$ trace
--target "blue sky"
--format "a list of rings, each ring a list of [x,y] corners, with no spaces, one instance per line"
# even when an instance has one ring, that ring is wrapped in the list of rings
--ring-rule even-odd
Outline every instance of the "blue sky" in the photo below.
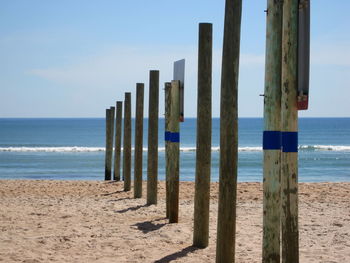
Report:
[[[198,22],[213,22],[213,116],[219,117],[221,57],[223,30],[224,0],[180,0],[176,1],[164,0],[131,0],[127,1],[115,0],[68,0],[51,1],[37,0],[0,0],[0,117],[104,117],[105,108],[124,98],[124,92],[132,92],[132,107],[134,112],[136,82],[145,82],[145,116],[148,115],[148,81],[149,69],[160,69],[160,117],[164,111],[163,83],[172,79],[173,61],[186,58],[185,109],[185,117],[196,117]],[[310,98],[309,110],[300,112],[300,117],[350,117],[350,17],[348,13],[350,9],[350,0],[313,0],[311,10],[311,53]],[[239,86],[239,117],[260,117],[263,113],[263,99],[258,95],[263,93],[264,85],[264,64],[266,17],[265,19],[266,0],[243,0]]]

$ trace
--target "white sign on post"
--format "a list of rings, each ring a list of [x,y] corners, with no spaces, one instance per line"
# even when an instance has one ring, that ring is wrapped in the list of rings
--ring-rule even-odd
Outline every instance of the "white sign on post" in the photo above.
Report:
[[[298,110],[308,110],[309,92],[309,83],[310,49],[310,0],[299,0],[298,25],[298,96],[297,100],[298,104]]]
[[[179,96],[180,110],[180,114],[179,118],[180,122],[183,122],[184,120],[184,89],[185,69],[185,59],[183,59],[174,62],[174,70],[173,75],[174,79],[172,80],[178,80],[180,83]]]

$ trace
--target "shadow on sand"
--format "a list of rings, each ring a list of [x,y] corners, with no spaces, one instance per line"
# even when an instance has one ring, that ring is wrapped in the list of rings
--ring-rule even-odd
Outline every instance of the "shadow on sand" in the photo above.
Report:
[[[129,211],[135,211],[139,209],[144,207],[148,207],[150,205],[137,205],[139,206],[130,207],[125,209],[113,211],[116,213],[125,213]]]
[[[107,202],[116,202],[126,200],[130,200],[134,199],[130,197],[127,197],[123,198],[115,199],[107,200]]]
[[[115,194],[124,193],[126,192],[122,190],[118,190],[120,191],[117,191],[109,193],[101,194],[101,196],[107,196]]]
[[[122,181],[108,180],[109,181],[104,181],[104,184],[116,184],[124,182]]]
[[[162,223],[156,224],[153,222],[158,221],[165,219],[167,218],[160,218],[162,219],[152,220],[154,221],[149,221],[138,223],[132,226],[136,226],[138,229],[139,230],[146,234],[147,233],[158,230],[159,229],[166,225],[166,223]]]
[[[180,251],[174,253],[164,257],[160,259],[155,261],[155,263],[165,263],[170,262],[174,260],[176,260],[180,258],[186,257],[188,254],[200,249],[201,248],[193,247],[195,246],[190,246],[185,248]]]

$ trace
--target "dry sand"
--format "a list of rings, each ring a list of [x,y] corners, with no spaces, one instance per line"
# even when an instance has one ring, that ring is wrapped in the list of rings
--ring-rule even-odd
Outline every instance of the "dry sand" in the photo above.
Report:
[[[165,218],[164,182],[159,183],[159,202],[157,206],[145,206],[145,199],[133,199],[133,192],[123,192],[123,182],[63,181],[0,180],[0,262],[24,262],[28,263],[43,262],[215,262],[215,255],[218,183],[211,183],[210,246],[205,249],[192,248],[193,208],[194,183],[190,182],[182,182],[180,186],[180,224],[168,224]],[[301,183],[300,188],[299,218],[300,230],[300,262],[350,262],[350,183]],[[236,262],[261,262],[262,216],[262,192],[260,183],[240,183],[238,187]]]

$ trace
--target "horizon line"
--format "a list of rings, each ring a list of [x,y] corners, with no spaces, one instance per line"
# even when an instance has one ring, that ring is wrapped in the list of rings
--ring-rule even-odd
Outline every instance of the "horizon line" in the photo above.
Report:
[[[102,116],[98,117],[0,117],[0,119],[105,119],[105,117],[100,117]],[[298,117],[299,119],[318,118],[343,118],[350,118],[350,116],[309,116],[307,117]],[[251,116],[239,116],[238,118],[264,119],[264,117],[260,116],[255,117]],[[187,119],[197,119],[197,117],[185,117],[185,122],[186,120]],[[219,116],[213,116],[212,119],[218,119],[221,117]],[[164,119],[163,115],[162,117],[159,117],[159,119]],[[144,117],[144,119],[148,119],[148,117]],[[132,119],[135,119],[135,116],[133,116]]]

